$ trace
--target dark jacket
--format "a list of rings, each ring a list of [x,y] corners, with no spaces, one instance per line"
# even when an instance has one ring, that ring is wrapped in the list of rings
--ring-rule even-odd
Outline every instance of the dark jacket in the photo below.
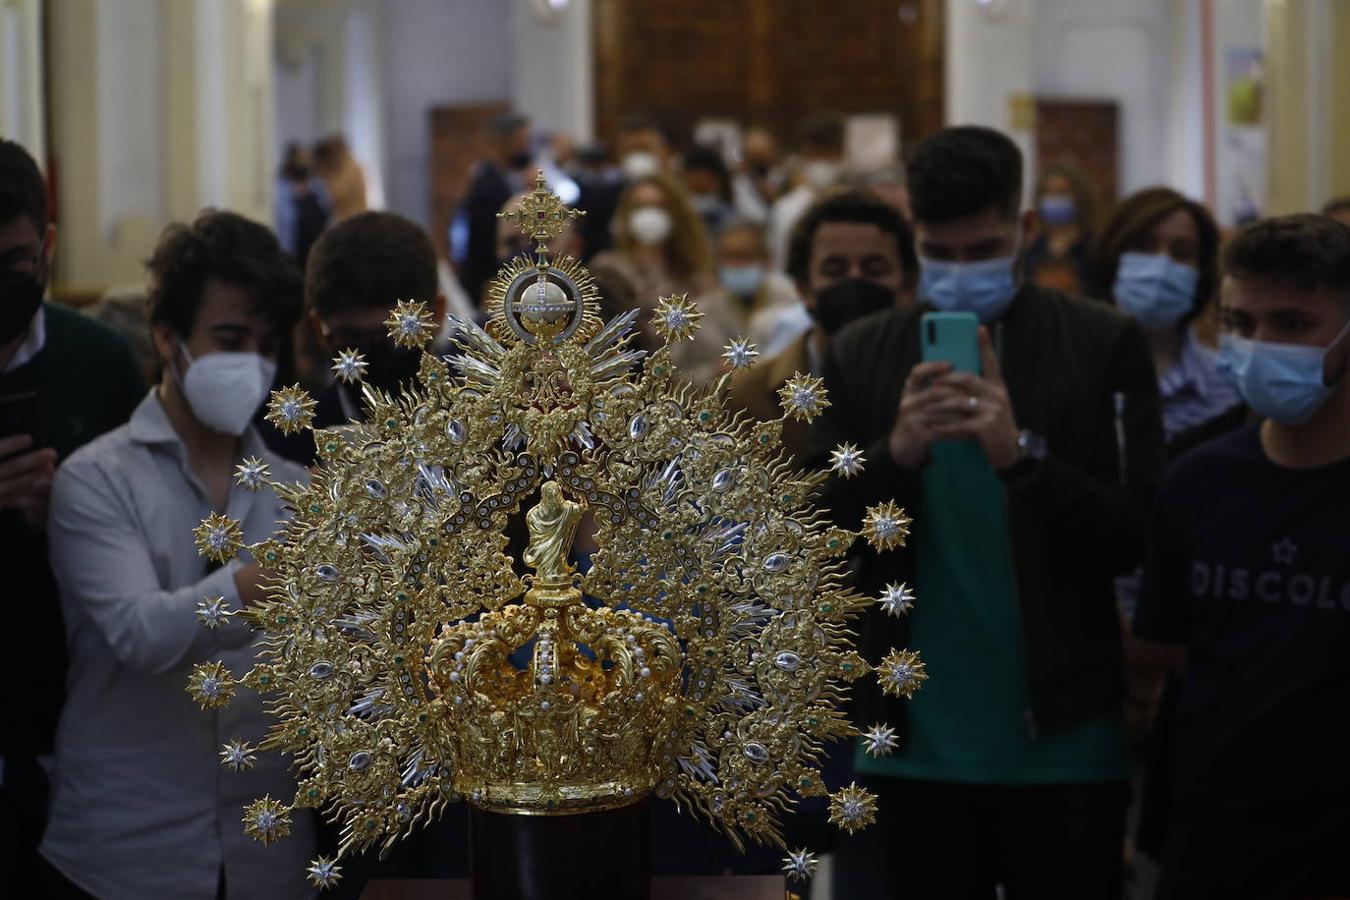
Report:
[[[1046,437],[1048,454],[1007,479],[1008,517],[1031,703],[1027,721],[1033,733],[1065,727],[1117,708],[1124,689],[1120,626],[1112,584],[1113,576],[1132,570],[1139,562],[1146,519],[1163,468],[1164,444],[1156,379],[1149,351],[1137,324],[1110,307],[1026,285],[992,332],[1018,427]],[[924,528],[918,474],[892,463],[886,442],[897,413],[903,382],[920,357],[919,324],[922,309],[886,311],[849,326],[832,342],[825,372],[831,402],[814,437],[814,457],[819,463],[837,442],[848,440],[865,449],[865,471],[849,480],[831,478],[824,501],[842,525],[858,527],[865,507],[892,497],[912,515],[915,529]],[[875,596],[888,581],[913,581],[915,558],[908,549],[877,555],[864,547],[856,560],[859,589]],[[872,612],[862,622],[863,652],[872,661],[908,640],[908,618],[897,620]],[[860,719],[903,724],[903,706],[860,684],[856,694]]]
[[[50,570],[46,532],[32,528],[18,510],[0,509],[0,546],[4,546],[5,574],[0,590],[0,681],[10,687],[0,695],[0,757],[50,752],[63,698],[67,654],[56,581]],[[61,462],[82,445],[125,423],[146,392],[142,374],[125,340],[98,321],[51,301],[44,305],[46,339],[43,348],[30,361],[0,376],[0,396],[37,392],[39,417],[36,447],[54,448]]]

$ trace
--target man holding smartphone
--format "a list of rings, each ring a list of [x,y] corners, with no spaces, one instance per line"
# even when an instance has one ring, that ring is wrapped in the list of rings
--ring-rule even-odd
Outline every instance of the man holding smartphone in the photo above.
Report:
[[[43,302],[50,276],[56,230],[49,216],[46,184],[35,161],[20,144],[0,138],[0,542],[6,558],[5,577],[0,587],[0,680],[15,687],[0,698],[0,844],[0,884],[21,885],[37,861],[36,849],[45,818],[47,775],[40,763],[50,752],[62,699],[66,657],[56,586],[49,568],[45,527],[50,489],[57,464],[82,444],[125,422],[146,389],[126,341],[96,321],[59,305]]]
[[[825,372],[831,403],[814,438],[819,458],[845,440],[865,449],[862,474],[829,482],[825,503],[843,523],[856,527],[866,506],[894,497],[914,518],[913,532],[903,553],[859,553],[859,588],[881,597],[889,585],[914,587],[918,599],[906,617],[872,616],[863,625],[864,652],[876,657],[893,645],[908,645],[923,655],[930,679],[922,691],[904,705],[864,691],[857,700],[858,725],[894,724],[902,740],[895,754],[882,760],[858,755],[859,779],[883,796],[877,827],[842,843],[835,872],[839,895],[990,896],[1000,884],[1006,898],[1119,896],[1126,799],[1121,635],[1111,580],[1138,563],[1147,513],[1164,461],[1156,377],[1139,327],[1109,307],[1036,287],[1021,278],[1021,257],[1035,235],[1036,213],[1022,210],[1022,157],[1012,140],[990,128],[948,128],[915,147],[907,172],[921,269],[919,310],[896,310],[843,330],[831,344]],[[961,357],[980,360],[979,372],[956,370],[949,359],[920,362],[922,312],[972,313],[981,326]]]

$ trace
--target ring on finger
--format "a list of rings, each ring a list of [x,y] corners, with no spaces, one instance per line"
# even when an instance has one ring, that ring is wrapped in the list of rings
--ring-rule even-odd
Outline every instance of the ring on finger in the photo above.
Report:
[[[972,409],[978,408],[979,403],[979,398],[974,395],[969,396],[967,401],[968,405]]]

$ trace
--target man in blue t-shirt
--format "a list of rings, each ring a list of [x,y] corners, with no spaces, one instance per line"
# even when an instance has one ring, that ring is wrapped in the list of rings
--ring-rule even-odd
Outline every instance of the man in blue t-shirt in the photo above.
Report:
[[[844,440],[864,449],[863,472],[829,482],[823,502],[844,525],[856,526],[865,506],[894,497],[914,518],[912,538],[904,552],[857,556],[858,588],[904,607],[902,582],[916,589],[917,603],[900,619],[875,612],[859,629],[864,654],[874,663],[892,646],[908,646],[922,655],[930,678],[907,705],[860,690],[853,720],[865,730],[877,723],[897,729],[900,746],[887,757],[856,756],[859,781],[881,796],[876,826],[841,842],[835,868],[837,896],[992,897],[1000,884],[1007,899],[1063,897],[1103,898],[1120,895],[1126,789],[1120,620],[1114,603],[1113,575],[1135,568],[1164,455],[1156,375],[1139,325],[1108,306],[1036,287],[1022,278],[1022,256],[1036,234],[1036,213],[1021,208],[1022,157],[1010,138],[987,128],[962,127],[942,130],[913,149],[908,171],[923,307],[875,313],[843,329],[830,344],[824,373],[831,401],[813,438],[819,458]],[[921,313],[931,309],[973,313],[980,322],[981,373],[953,372],[948,362],[920,362]]]
[[[1131,703],[1149,706],[1170,664],[1183,670],[1177,716],[1176,805],[1158,896],[1162,898],[1350,896],[1350,857],[1345,850],[1344,811],[1350,799],[1350,564],[1345,513],[1350,503],[1350,385],[1345,373],[1350,349],[1350,228],[1324,216],[1300,215],[1266,220],[1243,231],[1226,249],[1221,304],[1224,326],[1219,365],[1262,421],[1205,444],[1178,460],[1164,483],[1155,513],[1135,628],[1149,675],[1132,692]]]

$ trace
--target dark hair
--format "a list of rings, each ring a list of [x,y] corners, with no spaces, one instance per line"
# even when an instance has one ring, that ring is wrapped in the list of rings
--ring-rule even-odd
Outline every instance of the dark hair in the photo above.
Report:
[[[1261,220],[1243,229],[1226,246],[1223,258],[1224,274],[1236,280],[1262,279],[1303,291],[1324,287],[1341,296],[1342,301],[1350,304],[1350,226],[1319,214],[1304,213]]]
[[[1096,250],[1096,270],[1101,280],[1098,288],[1103,297],[1110,300],[1121,256],[1147,232],[1178,210],[1186,210],[1194,220],[1199,237],[1197,264],[1199,275],[1191,313],[1179,322],[1183,326],[1196,317],[1214,297],[1218,281],[1219,230],[1212,216],[1204,206],[1169,188],[1155,187],[1142,190],[1124,199],[1111,212],[1099,237]]]
[[[312,167],[309,156],[301,145],[295,142],[290,142],[284,148],[281,163],[279,169],[279,176],[286,181],[304,183],[312,176]]]
[[[667,129],[654,117],[647,113],[635,112],[622,117],[619,127],[620,134],[627,133],[650,131],[657,133],[668,145],[672,140]]]
[[[702,171],[712,174],[718,182],[718,194],[722,200],[729,202],[731,198],[731,184],[730,173],[720,152],[715,148],[695,143],[683,156],[683,168],[685,172]]]
[[[325,231],[311,249],[305,274],[306,306],[323,318],[338,312],[387,307],[399,300],[418,300],[430,306],[438,294],[438,275],[435,251],[425,232],[412,221],[391,213],[371,211],[350,217]]]
[[[809,147],[841,152],[845,144],[845,121],[843,115],[832,112],[826,112],[810,115],[800,123],[798,131],[798,144],[801,149]]]
[[[529,124],[528,118],[516,112],[504,112],[491,118],[488,123],[488,133],[494,137],[501,138],[508,137]]]
[[[48,223],[48,195],[45,181],[36,162],[26,149],[16,142],[0,138],[0,224],[8,224],[20,217],[28,218],[40,235],[44,232]]]
[[[799,283],[809,282],[811,250],[820,226],[831,223],[853,223],[873,225],[894,238],[902,269],[902,281],[907,288],[916,285],[919,274],[919,264],[915,249],[912,227],[895,208],[867,192],[851,190],[828,195],[809,208],[798,221],[791,234],[788,251],[787,269],[790,276]]]
[[[183,338],[191,334],[208,280],[217,279],[250,292],[256,308],[283,335],[289,332],[301,315],[302,284],[299,269],[268,228],[235,213],[209,209],[202,212],[192,224],[175,223],[166,227],[146,264],[152,279],[147,294],[147,317],[151,325],[169,325]]]
[[[915,147],[907,164],[910,201],[915,222],[942,224],[977,215],[992,208],[1005,220],[1014,219],[1020,210],[1022,198],[1023,158],[1016,144],[1001,132],[981,126],[961,126],[946,128],[923,140]]]
[[[1325,216],[1330,216],[1341,212],[1350,211],[1350,195],[1346,195],[1331,199],[1321,208],[1321,213]]]

